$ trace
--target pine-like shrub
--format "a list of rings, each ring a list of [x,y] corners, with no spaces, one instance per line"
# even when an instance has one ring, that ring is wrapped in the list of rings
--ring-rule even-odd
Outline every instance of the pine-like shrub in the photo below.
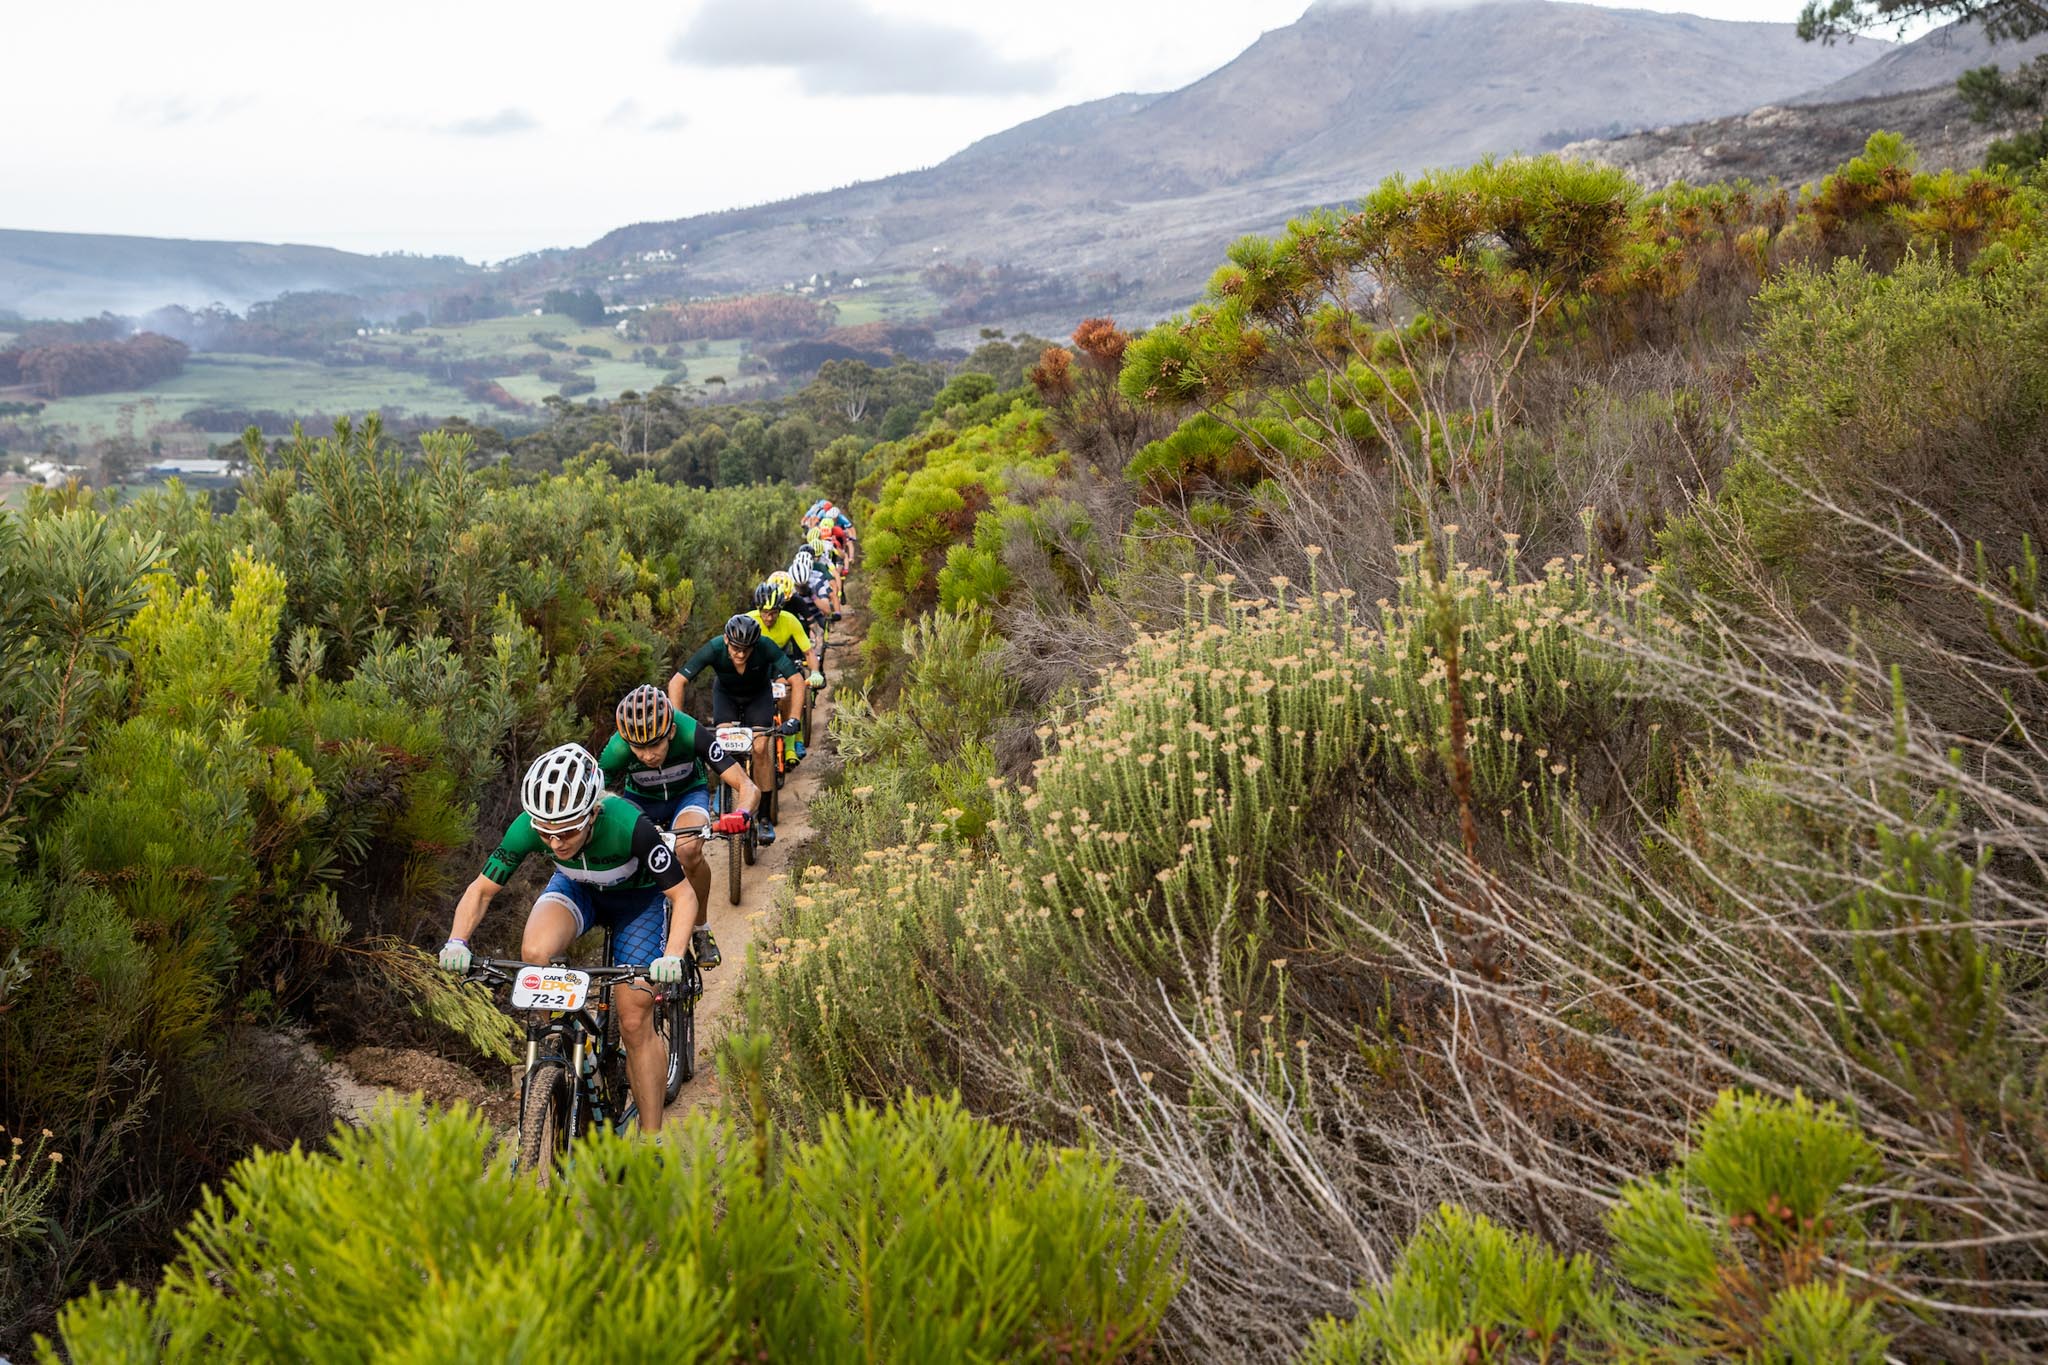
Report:
[[[1154,1225],[1139,1202],[1117,1190],[1114,1167],[1080,1151],[1033,1146],[945,1100],[910,1099],[881,1111],[855,1105],[821,1123],[816,1139],[785,1149],[775,1134],[697,1115],[654,1144],[600,1135],[582,1144],[557,1187],[543,1191],[515,1175],[486,1123],[466,1108],[438,1114],[396,1106],[363,1129],[338,1132],[328,1152],[261,1152],[243,1161],[186,1228],[182,1252],[152,1296],[127,1288],[92,1293],[66,1310],[44,1360],[476,1360],[600,1353],[617,1359],[882,1361],[991,1359],[1105,1362],[1144,1358],[1175,1287],[1176,1222]]]
[[[1516,1362],[1590,1358],[1877,1362],[1886,1358],[1887,1336],[1875,1320],[1885,1294],[1866,1278],[1877,1256],[1851,1187],[1876,1171],[1877,1149],[1831,1106],[1726,1092],[1698,1125],[1696,1141],[1667,1175],[1633,1181],[1622,1190],[1606,1221],[1613,1244],[1601,1267],[1587,1254],[1564,1257],[1541,1240],[1446,1204],[1405,1243],[1386,1283],[1363,1288],[1354,1319],[1325,1319],[1301,1357],[1305,1365],[1357,1365],[1361,1362]]]

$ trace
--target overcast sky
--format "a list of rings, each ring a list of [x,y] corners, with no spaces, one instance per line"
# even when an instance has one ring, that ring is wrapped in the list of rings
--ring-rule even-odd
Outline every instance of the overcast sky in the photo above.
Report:
[[[772,199],[935,163],[978,137],[1064,105],[1121,91],[1174,89],[1225,63],[1266,30],[1293,22],[1308,0],[699,0],[598,0],[490,5],[452,0],[349,0],[341,4],[281,4],[274,0],[12,0],[0,25],[0,227],[317,243],[364,251],[403,249],[494,259],[545,246],[581,245],[617,225]],[[1631,7],[1684,10],[1730,19],[1792,20],[1798,0],[1640,1]]]

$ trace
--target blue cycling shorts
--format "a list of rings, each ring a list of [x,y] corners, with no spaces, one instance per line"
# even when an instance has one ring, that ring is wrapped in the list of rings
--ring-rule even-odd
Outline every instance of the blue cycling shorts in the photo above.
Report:
[[[683,809],[694,808],[710,813],[712,808],[709,788],[698,786],[676,797],[660,799],[629,791],[622,794],[634,804],[660,829],[671,829],[677,816]]]
[[[535,903],[553,898],[568,904],[578,921],[578,936],[600,926],[613,934],[612,966],[645,966],[664,953],[670,908],[668,898],[657,888],[620,892],[605,892],[556,871]]]

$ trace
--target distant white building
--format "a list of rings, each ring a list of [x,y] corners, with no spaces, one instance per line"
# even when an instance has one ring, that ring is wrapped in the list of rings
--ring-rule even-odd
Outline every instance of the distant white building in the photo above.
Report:
[[[85,472],[83,466],[62,464],[47,460],[31,461],[26,467],[28,478],[47,487],[59,487],[70,479],[81,476]]]
[[[145,466],[144,473],[150,480],[163,481],[175,478],[191,486],[207,488],[227,486],[241,477],[245,467],[240,461],[199,457],[174,457],[154,461]]]

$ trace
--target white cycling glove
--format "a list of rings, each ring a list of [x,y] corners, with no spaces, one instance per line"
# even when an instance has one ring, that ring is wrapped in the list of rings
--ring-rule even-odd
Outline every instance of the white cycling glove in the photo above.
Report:
[[[806,681],[811,688],[822,688],[826,682],[822,671],[813,670],[808,676]]]
[[[442,969],[454,974],[467,974],[472,962],[471,951],[464,940],[451,938],[444,945],[440,951],[438,961]]]
[[[681,981],[683,973],[683,959],[679,956],[665,955],[655,959],[649,966],[648,975],[655,982],[665,984],[673,984]]]

